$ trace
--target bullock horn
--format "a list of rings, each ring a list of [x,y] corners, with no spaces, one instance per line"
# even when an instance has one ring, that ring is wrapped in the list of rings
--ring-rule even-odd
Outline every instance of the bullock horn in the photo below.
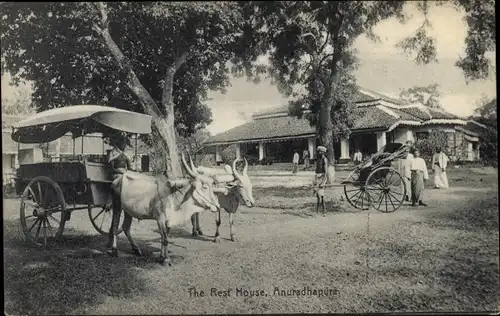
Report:
[[[186,170],[191,177],[195,178],[197,177],[195,173],[190,169],[186,162],[184,152],[182,152],[181,155],[181,159],[184,166]]]
[[[191,169],[195,174],[199,174],[196,167],[195,167],[190,154],[188,151],[188,157],[190,164]]]
[[[237,180],[240,180],[241,177],[236,168],[236,162],[238,161],[237,157],[233,162],[232,167],[233,174]]]
[[[247,175],[248,167],[248,163],[245,157],[244,160],[245,164],[243,170],[243,175]]]

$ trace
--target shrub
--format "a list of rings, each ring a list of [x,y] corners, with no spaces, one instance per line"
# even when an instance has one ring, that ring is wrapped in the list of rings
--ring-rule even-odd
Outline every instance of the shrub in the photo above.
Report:
[[[448,140],[448,136],[446,132],[442,131],[431,131],[427,137],[418,139],[415,144],[415,148],[419,149],[421,153],[422,158],[426,160],[432,159],[433,154],[434,154],[437,147],[441,147],[443,150],[447,150]]]

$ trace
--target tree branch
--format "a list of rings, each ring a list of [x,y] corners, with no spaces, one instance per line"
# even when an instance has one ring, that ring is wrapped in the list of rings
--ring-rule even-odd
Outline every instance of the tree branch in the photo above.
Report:
[[[175,60],[174,65],[175,71],[177,71],[185,62],[186,61],[189,54],[188,52],[183,52],[180,57]]]
[[[107,12],[106,4],[98,1],[95,5],[100,16],[100,25],[94,23],[93,28],[100,36],[120,68],[126,70],[128,76],[127,85],[138,98],[144,104],[144,108],[147,113],[155,118],[159,118],[161,112],[156,103],[149,93],[140,82],[137,76],[128,62],[126,57],[120,49],[113,39],[109,30],[109,22]]]

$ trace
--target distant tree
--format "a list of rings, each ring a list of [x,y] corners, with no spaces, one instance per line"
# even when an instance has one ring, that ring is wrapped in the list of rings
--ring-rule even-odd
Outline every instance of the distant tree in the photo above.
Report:
[[[174,175],[178,176],[182,174],[177,151],[176,132],[188,135],[211,122],[211,112],[205,103],[208,90],[224,90],[229,83],[230,68],[226,64],[230,59],[237,65],[251,63],[255,58],[245,50],[243,20],[239,4],[234,2],[33,2],[2,2],[0,6],[1,25],[2,71],[10,71],[16,84],[26,79],[34,83],[34,103],[43,110],[73,104],[109,104],[116,107],[147,113],[153,117],[155,139],[146,139],[151,143],[160,146],[162,152],[168,151],[170,158],[168,162]]]
[[[483,97],[480,102],[478,107],[474,111],[473,118],[480,123],[497,129],[497,101],[496,97],[491,99]]]
[[[439,99],[441,95],[439,91],[438,84],[433,84],[426,86],[417,86],[407,89],[403,89],[400,93],[400,98],[403,100],[414,103],[420,103],[431,108],[442,109],[442,107]]]
[[[497,165],[498,161],[498,141],[497,118],[497,100],[496,97],[490,100],[486,98],[482,98],[480,106],[475,109],[473,119],[478,122],[485,125],[487,128],[483,129],[480,136],[481,140],[479,149],[481,158],[485,163]]]
[[[33,106],[31,98],[31,92],[25,89],[14,89],[14,94],[8,97],[2,94],[1,105],[1,111],[3,115],[13,115],[26,116],[35,113],[37,109]]]

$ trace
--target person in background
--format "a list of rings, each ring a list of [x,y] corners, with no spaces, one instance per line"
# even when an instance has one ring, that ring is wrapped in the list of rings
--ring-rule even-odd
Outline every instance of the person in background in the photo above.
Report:
[[[317,198],[316,214],[317,212],[318,214],[320,205],[322,206],[322,211],[323,217],[325,214],[324,189],[327,181],[327,176],[328,160],[326,157],[327,148],[323,146],[317,146],[317,154],[315,175],[314,184],[315,187],[314,192]]]
[[[446,172],[447,164],[449,160],[446,154],[442,151],[440,147],[438,147],[435,154],[433,155],[432,162],[432,167],[434,171],[434,188],[436,189],[445,188],[443,189],[449,188],[448,180]]]
[[[428,173],[426,163],[424,159],[420,157],[420,152],[417,148],[414,151],[414,158],[411,162],[410,168],[411,172],[411,180],[412,202],[412,206],[416,206],[416,204],[423,206],[428,206],[422,201],[423,197],[423,193],[425,185],[425,180],[428,180]]]
[[[307,149],[306,148],[303,152],[304,169],[308,169],[310,164],[309,150]]]
[[[299,159],[299,155],[297,151],[298,150],[294,150],[293,161],[292,160],[293,164],[293,168],[292,173],[295,174],[297,173],[298,169]]]
[[[361,163],[362,161],[362,155],[359,149],[357,149],[354,155],[353,160],[355,165],[357,165]]]
[[[406,149],[408,153],[406,158],[404,162],[404,170],[403,174],[404,178],[406,192],[406,196],[405,199],[408,203],[410,200],[412,195],[411,178],[411,163],[414,158],[413,153],[414,148],[413,147],[413,143],[411,140],[407,140],[405,144]]]

